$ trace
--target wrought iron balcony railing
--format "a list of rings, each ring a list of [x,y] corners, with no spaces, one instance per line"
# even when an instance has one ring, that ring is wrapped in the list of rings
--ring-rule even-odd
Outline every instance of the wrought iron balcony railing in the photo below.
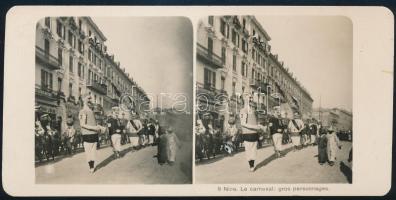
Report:
[[[197,57],[214,68],[222,68],[223,66],[223,61],[221,57],[217,55],[213,52],[209,50],[205,47],[200,44],[197,44]]]
[[[90,89],[95,91],[103,95],[106,95],[107,93],[107,86],[104,84],[99,83],[95,81],[88,81],[87,83],[87,87]]]
[[[36,58],[37,60],[43,63],[48,67],[51,69],[56,70],[61,69],[61,64],[59,59],[49,53],[49,51],[45,51],[45,50],[37,46],[36,47],[36,52],[35,50]]]

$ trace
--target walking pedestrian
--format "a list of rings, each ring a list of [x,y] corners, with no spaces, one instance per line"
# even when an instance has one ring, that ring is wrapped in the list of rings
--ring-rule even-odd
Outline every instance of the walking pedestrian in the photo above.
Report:
[[[151,118],[149,121],[148,126],[147,124],[148,140],[148,145],[154,146],[152,145],[154,145],[155,131],[156,131],[155,129],[154,120]]]
[[[322,165],[327,162],[327,142],[326,131],[320,131],[318,139],[318,161],[320,165]]]
[[[109,136],[110,136],[114,154],[116,158],[118,158],[120,157],[121,145],[122,133],[122,129],[120,121],[118,120],[115,112],[112,112],[109,119],[108,118],[107,124],[109,132]]]
[[[166,130],[166,134],[167,152],[167,160],[168,164],[172,166],[175,162],[176,161],[177,149],[182,147],[179,140],[172,127],[168,127],[168,129]]]
[[[271,117],[269,121],[270,133],[273,141],[274,149],[275,153],[278,158],[282,156],[283,156],[281,152],[282,150],[282,142],[283,134],[285,127],[283,124],[281,119],[280,118],[281,114],[279,110],[275,110],[274,112],[274,116]]]
[[[140,121],[137,114],[133,111],[131,113],[131,118],[132,118],[127,124],[127,128],[126,126],[127,131],[131,144],[131,146],[133,150],[137,150],[139,146],[139,133],[142,130],[143,126]]]
[[[224,142],[228,145],[225,145],[225,149],[228,154],[232,155],[234,152],[236,148],[236,142],[238,130],[236,123],[235,117],[230,117],[229,121],[228,119],[228,124],[226,125],[225,132],[226,142]]]
[[[84,97],[83,106],[79,113],[79,117],[83,141],[84,150],[86,155],[86,159],[88,163],[89,167],[89,170],[92,174],[95,170],[95,158],[96,154],[98,137],[98,133],[101,129],[97,124],[94,114],[93,109],[92,96],[88,95]]]
[[[250,124],[248,123],[249,115],[253,115],[249,112],[248,108],[244,107],[246,108],[241,109],[240,114],[240,120],[242,128],[243,146],[244,144],[245,150],[245,155],[249,165],[249,171],[254,173],[255,169],[255,162],[257,154],[257,146],[259,137],[257,131],[263,127],[260,125],[256,125]]]
[[[318,127],[315,121],[316,120],[312,118],[310,121],[309,127],[310,137],[310,143],[312,146],[316,145],[317,141],[316,140],[318,139],[316,139]]]
[[[119,126],[121,133],[120,131],[121,139],[121,144],[123,145],[128,143],[129,142],[128,139],[129,139],[127,134],[126,131],[126,126],[128,122],[128,119],[126,119],[125,114],[126,113],[122,112],[121,117],[118,118],[119,122]]]
[[[64,133],[63,134],[64,138],[64,142],[66,149],[67,152],[70,156],[73,153],[72,148],[73,145],[71,144],[74,144],[74,137],[76,133],[76,131],[73,126],[73,122],[72,121],[68,121],[67,123],[67,127]]]
[[[327,140],[327,151],[328,161],[330,166],[333,166],[336,159],[337,149],[341,149],[341,146],[338,138],[333,127],[331,125],[326,136]]]
[[[290,120],[288,127],[289,132],[291,133],[291,137],[292,143],[294,147],[294,151],[295,151],[300,147],[301,143],[301,138],[300,140],[301,135],[300,134],[301,132],[304,128],[304,124],[302,120],[301,120],[299,115],[296,111],[296,113],[294,113],[294,119]]]

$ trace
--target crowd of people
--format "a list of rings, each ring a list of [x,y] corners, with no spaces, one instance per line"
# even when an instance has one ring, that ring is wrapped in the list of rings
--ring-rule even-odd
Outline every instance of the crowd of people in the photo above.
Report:
[[[114,153],[114,158],[121,158],[122,145],[127,145],[127,152],[133,152],[149,146],[157,146],[158,150],[156,156],[160,165],[166,164],[173,165],[176,159],[176,153],[178,148],[180,148],[180,142],[175,132],[171,126],[164,127],[160,126],[159,121],[152,119],[143,119],[134,111],[130,111],[130,119],[125,117],[125,113],[114,110],[106,118],[100,122],[97,119],[93,110],[92,96],[86,94],[83,100],[83,106],[79,112],[78,119],[73,118],[70,114],[65,121],[65,128],[61,128],[63,121],[59,116],[53,121],[48,114],[44,114],[37,118],[35,124],[35,151],[37,160],[41,161],[43,158],[50,159],[60,155],[62,151],[66,155],[72,155],[78,147],[82,147],[86,155],[86,159],[91,173],[95,171],[96,152],[101,143],[110,143]]]
[[[335,130],[333,126],[326,127],[322,126],[320,122],[313,118],[302,120],[299,113],[295,112],[293,118],[289,119],[282,117],[280,108],[278,107],[262,121],[257,124],[249,124],[247,118],[252,114],[244,113],[243,109],[239,115],[230,115],[228,122],[225,126],[224,131],[220,131],[219,127],[213,128],[211,120],[198,119],[196,123],[195,133],[196,141],[196,158],[201,162],[205,157],[209,159],[216,156],[216,154],[223,153],[226,155],[232,155],[236,152],[243,146],[249,166],[249,171],[255,171],[255,162],[257,153],[257,149],[261,147],[265,143],[269,145],[273,144],[276,159],[285,156],[286,148],[291,147],[295,152],[309,146],[318,146],[318,162],[322,165],[327,163],[332,167],[335,163],[337,151],[341,146]]]

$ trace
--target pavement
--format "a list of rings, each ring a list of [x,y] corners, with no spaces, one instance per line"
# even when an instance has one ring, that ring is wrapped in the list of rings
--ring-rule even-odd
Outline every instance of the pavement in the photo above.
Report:
[[[247,183],[289,183],[293,184],[302,183],[348,183],[352,181],[351,163],[348,162],[349,152],[352,146],[351,142],[341,142],[342,148],[338,152],[335,166],[323,165],[319,165],[317,156],[318,152],[317,146],[310,146],[294,152],[289,144],[284,146],[284,150],[287,154],[283,157],[279,158],[275,158],[273,146],[259,149],[257,153],[256,168],[255,172],[249,172],[249,167],[243,151],[232,156],[225,157],[221,157],[204,161],[196,164],[195,171],[195,183],[201,184],[208,183],[237,183],[242,184]]]
[[[167,165],[159,165],[156,158],[152,156],[157,154],[157,146],[150,146],[134,152],[131,151],[128,144],[122,146],[122,158],[116,159],[113,154],[111,147],[100,148],[97,153],[96,170],[93,174],[89,173],[88,165],[86,161],[84,153],[77,153],[72,156],[45,163],[35,168],[36,178],[36,183],[41,184],[131,184],[187,184],[192,182],[192,160],[191,156],[192,152],[192,142],[181,141],[182,145],[177,154],[176,161],[173,166]]]

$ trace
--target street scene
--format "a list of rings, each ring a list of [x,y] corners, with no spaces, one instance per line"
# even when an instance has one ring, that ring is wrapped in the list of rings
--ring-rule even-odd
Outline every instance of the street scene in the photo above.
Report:
[[[139,17],[117,18],[65,17],[45,17],[37,23],[36,29],[35,126],[35,167],[36,183],[42,184],[192,184],[192,148],[193,140],[191,131],[193,126],[192,113],[192,45],[192,28],[189,19],[175,17],[161,18]],[[164,76],[165,73],[172,73],[172,76]],[[178,42],[178,38],[186,39]]]
[[[287,16],[275,17],[250,16],[206,16],[198,22],[197,41],[195,149],[195,179],[197,183],[352,183],[352,140],[353,136],[352,125],[352,26],[346,17],[293,17]]]
[[[341,142],[342,147],[336,160],[341,161],[333,166],[326,165],[326,166],[317,165],[318,154],[317,153],[317,146],[310,146],[300,151],[294,152],[286,148],[287,155],[279,159],[274,155],[274,151],[272,146],[265,148],[260,148],[257,153],[257,164],[255,173],[251,173],[246,170],[241,170],[239,163],[245,163],[245,158],[242,152],[229,156],[220,156],[214,159],[204,161],[197,164],[195,169],[195,173],[200,175],[195,178],[195,183],[201,184],[206,183],[294,183],[347,183],[352,179],[350,171],[351,166],[351,162],[348,161],[351,142]],[[288,145],[285,148],[292,146]]]

